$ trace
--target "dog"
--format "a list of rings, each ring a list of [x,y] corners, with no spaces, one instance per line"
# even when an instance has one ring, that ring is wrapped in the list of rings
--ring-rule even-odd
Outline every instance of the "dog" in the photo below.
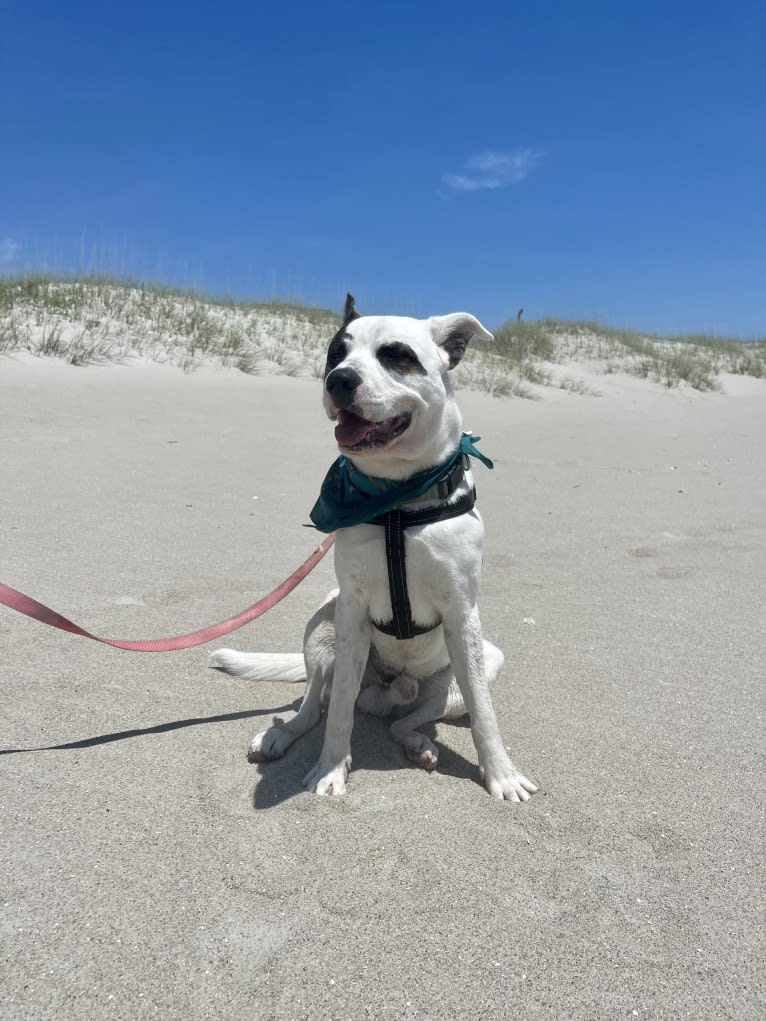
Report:
[[[477,510],[469,455],[484,458],[462,430],[462,421],[449,376],[474,336],[490,341],[494,338],[474,316],[461,312],[424,319],[360,315],[349,293],[341,326],[329,345],[323,383],[324,409],[335,425],[335,438],[341,455],[324,484],[311,519],[327,532],[337,529],[334,561],[338,585],[310,619],[305,631],[303,655],[245,654],[222,648],[211,656],[212,667],[247,679],[308,681],[298,714],[256,735],[248,750],[249,761],[262,762],[278,758],[321,719],[324,699],[329,696],[325,737],[319,760],[304,778],[304,786],[322,796],[344,795],[351,763],[350,740],[355,706],[372,715],[395,717],[389,731],[411,759],[429,771],[438,765],[438,749],[418,728],[430,722],[468,714],[484,785],[494,798],[515,802],[527,801],[537,788],[514,765],[505,750],[489,692],[505,661],[500,650],[483,638],[477,605],[482,561],[483,523]]]

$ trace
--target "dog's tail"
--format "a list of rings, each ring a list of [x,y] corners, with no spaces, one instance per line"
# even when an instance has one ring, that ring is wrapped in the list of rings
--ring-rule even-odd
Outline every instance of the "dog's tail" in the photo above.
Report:
[[[210,655],[210,667],[246,680],[291,682],[295,683],[307,680],[303,654],[242,653],[231,649],[218,649]]]

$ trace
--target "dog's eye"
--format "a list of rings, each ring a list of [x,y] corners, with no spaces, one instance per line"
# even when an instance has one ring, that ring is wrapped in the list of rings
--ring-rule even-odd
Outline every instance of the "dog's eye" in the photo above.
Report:
[[[338,366],[346,357],[348,350],[348,346],[345,338],[347,334],[340,332],[334,337],[329,346],[327,354],[326,370],[325,374],[329,373],[332,369]]]
[[[390,371],[402,373],[419,373],[424,374],[425,370],[414,351],[406,344],[398,342],[381,345],[377,352],[378,359],[382,366]]]

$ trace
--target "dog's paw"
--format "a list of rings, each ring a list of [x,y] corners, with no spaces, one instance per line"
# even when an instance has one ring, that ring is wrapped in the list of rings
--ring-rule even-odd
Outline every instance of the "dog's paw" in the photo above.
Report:
[[[401,742],[409,758],[418,765],[426,770],[431,771],[436,768],[438,761],[438,751],[431,741],[423,735],[414,731]]]
[[[490,795],[500,800],[515,802],[526,802],[537,791],[537,787],[527,778],[515,768],[509,760],[507,766],[493,768],[482,771],[485,785]]]
[[[247,754],[248,761],[254,763],[270,761],[281,757],[296,737],[282,726],[274,726],[256,735],[249,747]]]
[[[390,733],[394,740],[401,744],[408,757],[418,765],[429,771],[435,769],[438,762],[438,751],[431,741],[420,732],[410,729],[406,717],[403,721],[398,721],[391,726]]]
[[[346,780],[351,764],[351,758],[349,754],[338,765],[328,767],[321,759],[316,765],[304,778],[304,786],[311,791],[321,796],[343,796],[346,792]]]

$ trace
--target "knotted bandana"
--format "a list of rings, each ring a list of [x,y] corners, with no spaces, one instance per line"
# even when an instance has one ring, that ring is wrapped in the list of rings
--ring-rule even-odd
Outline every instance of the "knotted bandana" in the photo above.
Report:
[[[456,451],[444,462],[433,468],[424,470],[404,480],[393,480],[369,476],[360,471],[343,454],[334,462],[323,482],[319,497],[310,514],[311,521],[318,530],[326,533],[366,522],[408,501],[423,495],[448,473],[463,454],[480,459],[490,470],[494,463],[473,445],[482,438],[465,432]]]

